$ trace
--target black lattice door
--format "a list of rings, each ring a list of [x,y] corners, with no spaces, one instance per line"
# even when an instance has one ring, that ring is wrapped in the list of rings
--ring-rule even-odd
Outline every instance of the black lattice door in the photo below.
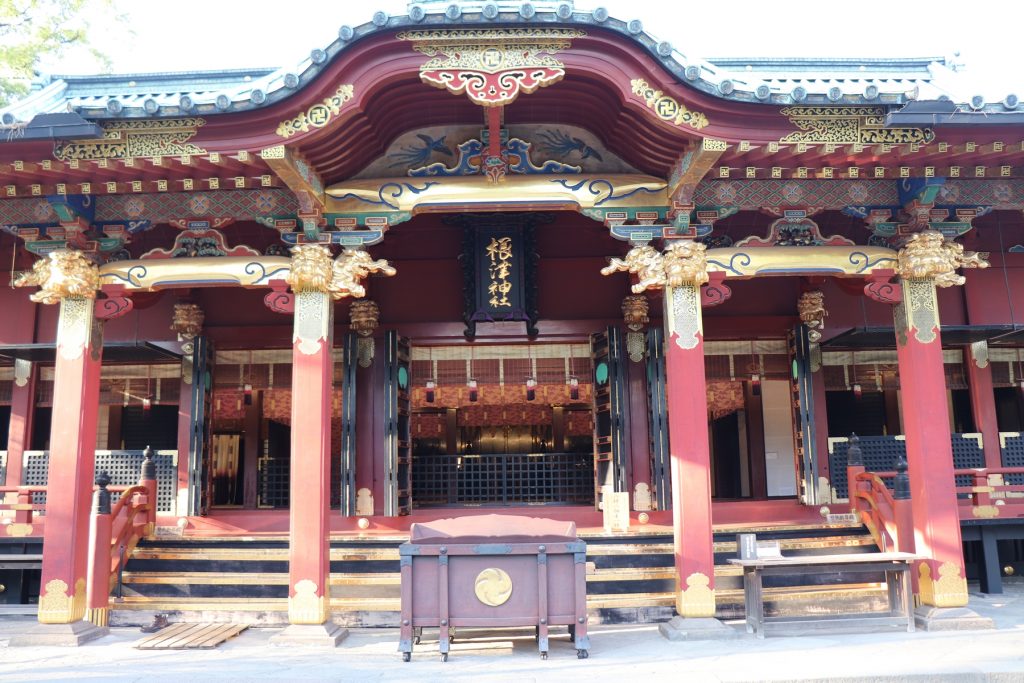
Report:
[[[818,469],[814,417],[813,380],[811,368],[811,347],[808,327],[798,324],[789,338],[789,348],[793,371],[791,374],[790,385],[794,435],[794,458],[801,501],[806,505],[819,504],[817,487]]]
[[[385,333],[385,421],[386,425],[385,472],[385,515],[396,516],[410,514],[412,506],[412,484],[411,480],[412,458],[410,423],[410,352],[408,340],[391,330]]]
[[[625,435],[625,394],[626,384],[624,378],[622,339],[618,329],[609,326],[606,332],[591,335],[592,356],[594,376],[594,442],[595,500],[600,501],[602,488],[607,486],[616,492],[628,491],[626,464],[628,457]]]
[[[657,510],[668,510],[672,508],[668,423],[666,396],[666,370],[664,354],[664,332],[659,326],[647,331],[647,350],[646,369],[647,383],[649,439],[652,471],[652,480]]]
[[[204,336],[198,336],[193,341],[192,379],[190,409],[190,421],[191,427],[188,460],[189,482],[188,515],[207,515],[212,498],[212,440],[210,418],[211,414],[213,366],[213,350],[209,339]]]
[[[341,444],[340,461],[340,513],[345,516],[354,516],[356,512],[356,491],[355,478],[356,456],[356,417],[357,348],[358,338],[356,334],[350,332],[345,335],[343,343]]]

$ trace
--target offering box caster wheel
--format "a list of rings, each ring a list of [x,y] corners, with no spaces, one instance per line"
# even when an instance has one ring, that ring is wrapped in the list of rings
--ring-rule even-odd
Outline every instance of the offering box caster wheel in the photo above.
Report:
[[[440,656],[440,661],[443,662],[447,662],[448,660],[448,653],[442,653]]]
[[[403,662],[410,662],[411,660],[411,653],[409,652],[406,652],[402,653],[402,658]]]
[[[588,650],[583,649],[579,649],[578,651],[577,649],[577,655],[578,659],[586,659],[590,656]]]

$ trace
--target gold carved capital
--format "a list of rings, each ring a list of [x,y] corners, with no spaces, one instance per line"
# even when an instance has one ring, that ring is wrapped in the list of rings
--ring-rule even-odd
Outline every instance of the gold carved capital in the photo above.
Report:
[[[679,615],[686,618],[707,618],[715,616],[716,604],[715,591],[710,586],[710,580],[708,576],[698,572],[688,576],[686,580],[687,587],[678,590],[676,610]]]
[[[309,579],[304,579],[297,582],[294,587],[294,595],[290,596],[288,602],[288,608],[289,624],[309,624],[316,625],[325,623],[328,617],[326,597],[322,595],[317,595],[317,584]]]
[[[60,249],[49,253],[34,263],[31,271],[23,273],[15,280],[14,287],[37,286],[41,289],[29,297],[34,303],[55,304],[66,298],[74,298],[94,300],[100,285],[98,266],[79,251]]]
[[[937,607],[962,607],[968,604],[967,580],[962,576],[960,566],[953,562],[944,562],[938,569],[939,578],[933,578],[931,565],[927,562],[921,562],[919,566],[919,590],[922,604]]]
[[[694,285],[698,287],[708,282],[706,245],[689,240],[679,240],[674,242],[665,250],[664,259],[665,282],[668,287],[678,287],[684,285]]]
[[[291,268],[287,278],[288,284],[296,294],[306,292],[327,292],[333,276],[333,262],[329,248],[320,244],[303,244],[293,248],[291,252]]]
[[[948,240],[939,232],[934,230],[925,230],[912,236],[905,246],[899,251],[897,270],[902,279],[933,279],[938,287],[946,287],[964,284],[965,278],[955,272],[960,268],[987,268],[990,264],[977,252],[965,252],[961,244]]]
[[[65,624],[79,621],[84,617],[86,605],[86,583],[84,578],[80,578],[76,581],[74,590],[69,596],[67,583],[59,579],[49,580],[39,598],[38,615],[39,622],[53,624]]]

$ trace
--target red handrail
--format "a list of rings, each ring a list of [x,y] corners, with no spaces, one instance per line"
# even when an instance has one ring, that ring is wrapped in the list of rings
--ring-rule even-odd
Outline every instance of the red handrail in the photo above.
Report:
[[[853,497],[864,505],[857,504],[855,507],[861,518],[871,533],[880,549],[884,552],[897,550],[899,546],[899,527],[897,517],[897,505],[892,495],[878,474],[870,472],[860,472],[856,474],[853,490]]]

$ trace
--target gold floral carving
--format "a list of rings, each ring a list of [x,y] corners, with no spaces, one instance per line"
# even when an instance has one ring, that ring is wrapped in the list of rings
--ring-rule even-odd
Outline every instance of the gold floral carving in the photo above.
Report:
[[[675,337],[675,342],[681,349],[688,350],[696,348],[699,344],[702,333],[702,319],[700,295],[700,286],[693,283],[688,283],[677,286],[666,287],[665,293],[667,333],[670,339]]]
[[[912,143],[925,144],[934,139],[934,134],[930,129],[908,128],[885,128],[885,109],[880,107],[864,107],[834,106],[830,107],[788,107],[780,110],[798,130],[780,138],[782,143],[827,144],[907,144]]]
[[[87,608],[86,612],[85,619],[96,626],[104,627],[109,626],[109,608],[105,607],[100,608]]]
[[[571,46],[571,39],[587,35],[582,31],[574,29],[546,28],[507,28],[503,29],[457,29],[415,30],[398,33],[397,39],[411,41],[413,49],[431,58],[420,67],[420,77],[424,82],[457,94],[466,93],[470,100],[481,106],[502,106],[512,103],[520,93],[528,93],[560,81],[565,75],[564,65],[552,55]]]
[[[643,100],[647,107],[651,109],[659,118],[679,126],[687,126],[699,130],[710,124],[705,114],[690,110],[681,102],[648,84],[644,79],[637,78],[631,81],[632,92]],[[708,151],[724,151],[725,142],[717,140],[711,140],[711,148],[704,146]]]
[[[294,587],[294,595],[289,597],[288,605],[289,624],[323,624],[328,620],[326,596],[317,595],[317,584],[309,579],[304,579],[297,582]]]
[[[907,343],[909,333],[912,331],[916,340],[925,345],[936,340],[940,323],[936,293],[935,281],[931,279],[908,279],[903,281],[903,300],[894,308],[894,319],[898,344],[902,346]]]
[[[977,252],[965,252],[961,244],[948,240],[940,232],[933,230],[925,230],[914,235],[899,252],[897,269],[900,276],[905,279],[932,279],[938,287],[946,287],[964,284],[965,278],[955,272],[959,268],[987,268],[990,264]]]
[[[938,568],[939,578],[934,580],[931,573],[931,567],[928,562],[921,562],[919,566],[919,590],[922,604],[941,608],[948,607],[962,607],[968,604],[967,580],[961,575],[960,565],[953,562],[945,562]]]
[[[350,83],[339,86],[334,94],[320,102],[309,107],[306,111],[298,113],[295,117],[282,121],[276,130],[276,134],[283,138],[288,138],[299,133],[304,133],[313,128],[322,128],[329,124],[331,119],[339,114],[344,104],[353,98],[355,88]]]
[[[357,361],[360,367],[370,367],[375,353],[375,344],[372,336],[379,324],[379,317],[380,313],[378,304],[374,301],[369,299],[355,299],[351,302],[349,311],[350,321],[350,329],[358,335],[357,346]]]
[[[94,300],[90,299],[69,297],[61,300],[56,341],[58,353],[66,360],[75,360],[81,357],[87,347],[95,341],[94,334],[99,331],[100,326],[95,319],[94,312]]]
[[[644,294],[632,294],[625,297],[621,305],[624,321],[627,328],[626,339],[627,354],[632,362],[639,362],[643,360],[646,350],[646,337],[642,330],[649,322],[649,302]]]
[[[480,602],[491,607],[497,607],[508,601],[512,594],[513,584],[510,575],[500,568],[488,568],[481,571],[475,579],[474,588],[475,595]]]
[[[22,523],[12,523],[6,526],[6,535],[13,537],[24,537],[30,535],[34,527],[30,524]]]
[[[710,580],[707,575],[698,572],[690,575],[686,578],[687,587],[679,591],[677,601],[676,610],[678,614],[686,618],[706,618],[715,616],[716,606],[715,592],[710,586]]]
[[[59,143],[55,146],[54,156],[61,161],[112,159],[148,158],[159,158],[167,156],[186,156],[205,154],[206,150],[189,142],[205,122],[203,118],[185,118],[181,119],[167,119],[120,121],[101,123],[103,137],[98,140],[78,140]]]
[[[995,505],[980,505],[972,507],[972,515],[976,518],[994,518],[999,516],[1000,512],[999,507]]]
[[[29,297],[34,302],[53,305],[65,298],[95,299],[99,284],[98,266],[80,252],[71,250],[60,249],[51,252],[34,263],[31,271],[24,272],[14,281],[14,287],[37,286],[41,289]]]
[[[330,296],[325,292],[313,290],[296,291],[294,304],[293,341],[303,355],[313,355],[330,346],[331,334],[333,323],[333,308]]]
[[[179,341],[188,341],[193,339],[202,332],[205,316],[203,309],[195,303],[176,303],[174,306],[172,322],[170,329],[177,333]]]
[[[48,581],[39,599],[38,610],[38,619],[40,623],[57,624],[64,624],[76,622],[82,619],[85,614],[86,601],[85,578],[80,578],[76,581],[74,591],[68,596],[68,584],[59,578]]]

